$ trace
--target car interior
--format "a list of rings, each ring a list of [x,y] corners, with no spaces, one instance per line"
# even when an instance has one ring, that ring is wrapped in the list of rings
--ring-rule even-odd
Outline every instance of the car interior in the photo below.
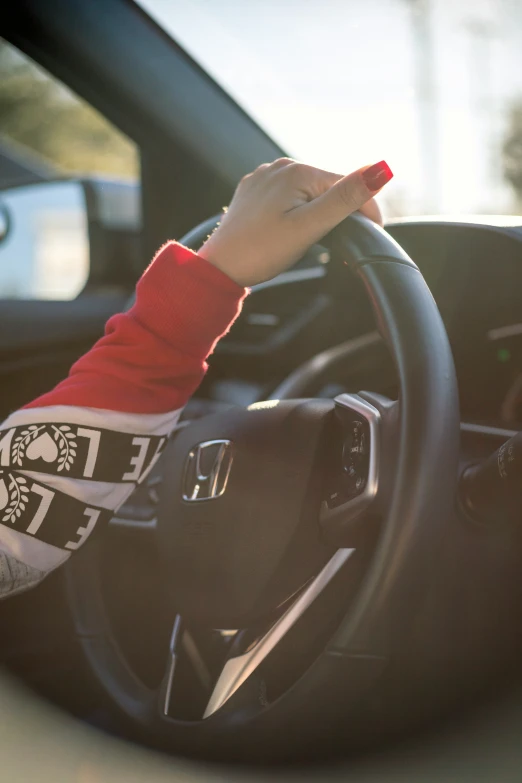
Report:
[[[522,216],[443,215],[387,217],[383,230],[359,215],[349,218],[286,273],[253,288],[236,323],[210,356],[209,369],[160,461],[107,527],[37,588],[0,602],[3,728],[0,738],[5,780],[231,780],[519,780],[521,771],[522,542],[521,447],[522,409]],[[260,164],[288,153],[140,5],[129,0],[19,0],[2,22],[2,40],[64,84],[133,142],[140,162],[137,181],[125,182],[103,175],[24,175],[14,184],[0,163],[0,251],[22,226],[16,195],[32,188],[48,203],[52,187],[70,186],[84,209],[88,269],[74,298],[0,297],[1,418],[55,385],[102,334],[106,319],[130,306],[136,282],[158,248],[172,237],[197,250],[219,221],[239,179]],[[185,457],[195,443],[216,439],[244,442],[243,486],[208,504],[185,504],[180,493]],[[176,517],[188,525],[211,524],[197,547],[188,541]],[[236,591],[214,590],[225,569],[234,569]]]

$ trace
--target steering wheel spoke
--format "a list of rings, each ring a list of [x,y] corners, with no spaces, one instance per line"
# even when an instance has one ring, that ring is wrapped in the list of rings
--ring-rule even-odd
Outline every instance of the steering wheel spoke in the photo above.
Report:
[[[192,627],[179,615],[174,619],[165,671],[158,693],[158,711],[162,719],[185,718],[196,720],[208,718],[224,706],[228,701],[256,672],[264,661],[325,589],[356,550],[345,548],[336,552],[314,579],[287,602],[270,621],[266,621],[254,628],[241,630],[214,630]]]
[[[319,573],[299,594],[273,624],[270,628],[253,640],[251,636],[246,636],[247,643],[244,651],[235,650],[227,660],[216,682],[204,713],[203,717],[207,718],[220,709],[254,672],[301,617],[309,606],[313,603],[355,551],[354,549],[346,548],[338,550]]]
[[[158,711],[161,718],[168,720],[174,718],[198,720],[202,718],[204,709],[215,684],[217,676],[229,654],[230,647],[239,632],[235,630],[214,630],[190,625],[178,614],[174,620],[164,674],[158,692]]]
[[[176,615],[171,634],[169,645],[169,652],[167,662],[163,679],[158,692],[159,705],[159,712],[162,717],[168,717],[176,668],[179,652],[180,639],[182,631],[182,619],[180,615]]]

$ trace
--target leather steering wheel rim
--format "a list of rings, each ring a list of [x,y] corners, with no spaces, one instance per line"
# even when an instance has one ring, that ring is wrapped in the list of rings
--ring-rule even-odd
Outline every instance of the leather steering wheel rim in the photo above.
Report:
[[[107,620],[98,579],[90,557],[79,554],[67,569],[68,596],[80,642],[91,668],[111,698],[125,714],[154,733],[158,742],[182,753],[198,753],[202,747],[212,757],[241,758],[243,754],[278,759],[295,756],[303,746],[315,747],[317,738],[338,732],[340,723],[355,726],[362,699],[404,637],[428,589],[454,499],[458,473],[459,413],[455,370],[446,332],[432,295],[413,261],[385,231],[360,215],[352,215],[325,240],[337,262],[340,258],[362,279],[372,303],[379,331],[394,359],[400,387],[397,456],[390,504],[371,564],[351,608],[316,661],[286,694],[264,708],[251,712],[238,702],[202,721],[161,720],[156,713],[155,695],[136,678],[124,659]],[[215,216],[188,233],[182,242],[197,249],[216,225]]]

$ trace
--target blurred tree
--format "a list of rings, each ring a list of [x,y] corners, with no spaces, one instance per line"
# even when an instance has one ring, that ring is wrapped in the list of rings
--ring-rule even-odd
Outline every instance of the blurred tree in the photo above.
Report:
[[[28,58],[5,41],[0,38],[0,136],[26,147],[44,158],[64,173],[87,174],[97,174],[136,179],[140,173],[136,146],[101,115]]]
[[[503,146],[503,152],[504,176],[513,188],[516,194],[520,210],[522,207],[522,100],[519,100],[511,109],[507,134]]]

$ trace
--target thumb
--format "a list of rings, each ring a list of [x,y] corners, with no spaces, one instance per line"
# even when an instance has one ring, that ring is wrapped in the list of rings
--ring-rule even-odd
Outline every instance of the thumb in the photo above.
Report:
[[[308,226],[311,242],[315,242],[331,230],[349,215],[359,209],[375,195],[394,176],[386,161],[381,161],[371,166],[362,168],[340,179],[326,190],[322,195],[302,206],[299,210],[303,224]]]

